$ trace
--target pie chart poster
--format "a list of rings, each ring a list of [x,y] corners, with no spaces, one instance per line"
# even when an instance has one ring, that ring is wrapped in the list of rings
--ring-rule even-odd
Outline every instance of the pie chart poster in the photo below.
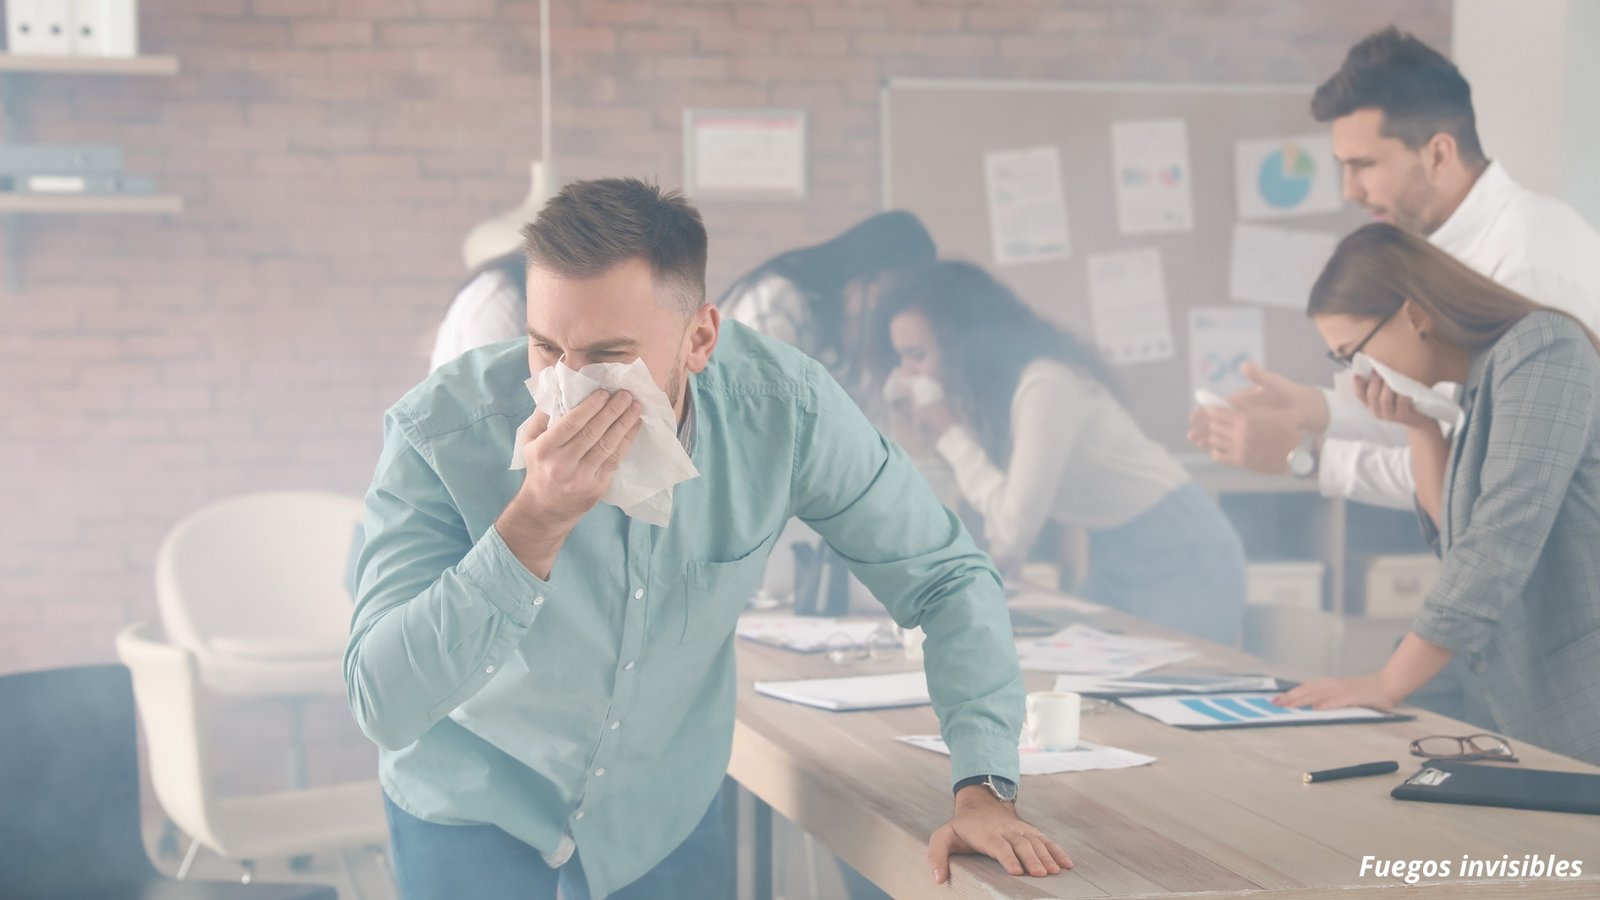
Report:
[[[1337,212],[1341,206],[1340,172],[1332,155],[1331,140],[1325,133],[1238,142],[1236,146],[1236,187],[1238,216],[1256,220]]]

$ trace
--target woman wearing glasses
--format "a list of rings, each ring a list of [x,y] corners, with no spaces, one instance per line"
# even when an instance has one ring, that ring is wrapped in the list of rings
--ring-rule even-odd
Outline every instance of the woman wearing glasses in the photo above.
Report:
[[[1344,239],[1313,288],[1308,312],[1335,356],[1347,356],[1359,345],[1374,360],[1421,384],[1460,383],[1462,417],[1451,437],[1377,375],[1357,379],[1356,388],[1374,415],[1406,428],[1423,525],[1443,556],[1442,574],[1401,644],[1381,671],[1368,676],[1314,680],[1282,696],[1278,703],[1326,708],[1354,705],[1394,706],[1437,673],[1458,653],[1466,657],[1471,680],[1503,733],[1591,763],[1600,763],[1600,404],[1600,340],[1570,315],[1540,306],[1476,273],[1424,240],[1386,224],[1372,224]]]
[[[1235,643],[1242,623],[1246,586],[1243,547],[1229,520],[1166,450],[1146,436],[1118,401],[1099,359],[1070,335],[1044,321],[980,267],[942,260],[892,278],[881,298],[873,337],[877,367],[898,369],[890,381],[934,381],[945,399],[906,398],[954,474],[960,493],[982,517],[983,540],[1002,571],[1018,569],[1048,519],[1089,533],[1088,577],[1078,591],[1089,598],[1146,619],[1227,644]]]

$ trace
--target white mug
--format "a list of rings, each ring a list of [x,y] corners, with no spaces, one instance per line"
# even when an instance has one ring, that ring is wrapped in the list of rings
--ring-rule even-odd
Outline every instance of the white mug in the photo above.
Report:
[[[1078,747],[1080,742],[1080,722],[1082,698],[1078,693],[1053,691],[1030,692],[1026,697],[1026,720],[1025,733],[1028,743],[1041,750],[1052,751],[1072,750]]]

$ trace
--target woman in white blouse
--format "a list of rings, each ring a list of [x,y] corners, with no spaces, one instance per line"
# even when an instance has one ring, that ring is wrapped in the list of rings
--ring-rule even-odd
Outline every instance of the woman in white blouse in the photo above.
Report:
[[[1048,519],[1088,531],[1089,570],[1077,593],[1137,616],[1230,645],[1238,638],[1246,595],[1245,559],[1241,543],[1229,520],[1166,450],[1144,435],[1118,401],[1101,361],[1071,335],[1045,322],[979,266],[942,260],[893,278],[879,300],[875,331],[876,357],[884,367],[898,366],[890,382],[919,384],[922,389],[903,392],[954,472],[961,494],[982,517],[985,542],[1002,571],[1016,571]]]

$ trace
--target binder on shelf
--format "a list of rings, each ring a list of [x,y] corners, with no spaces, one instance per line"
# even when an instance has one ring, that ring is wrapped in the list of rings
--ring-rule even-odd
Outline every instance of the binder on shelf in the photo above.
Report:
[[[119,175],[123,165],[123,155],[120,148],[112,145],[63,145],[0,143],[0,175],[14,176],[39,174],[62,175]]]
[[[137,27],[137,0],[68,0],[72,5],[72,55],[83,56],[129,58],[137,55],[138,34]]]
[[[7,0],[7,31],[9,52],[20,55],[65,56],[72,52],[71,20],[73,0]]]

